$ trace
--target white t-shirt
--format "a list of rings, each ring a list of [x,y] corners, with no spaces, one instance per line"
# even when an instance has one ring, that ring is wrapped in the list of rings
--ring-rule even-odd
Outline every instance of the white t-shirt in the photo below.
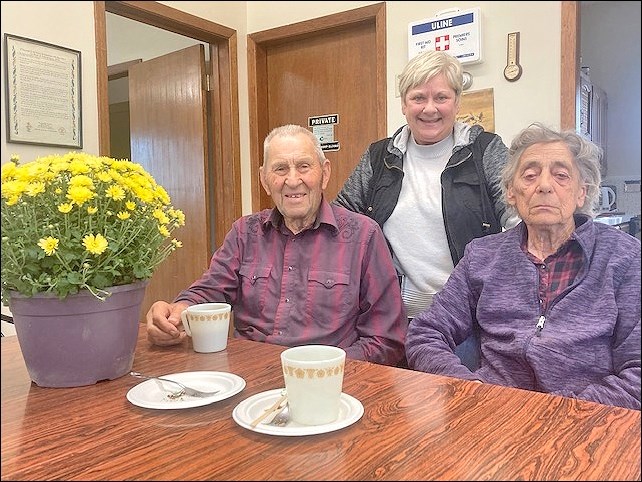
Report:
[[[433,295],[441,289],[454,268],[449,248],[443,220],[440,177],[452,153],[454,142],[452,135],[433,145],[419,145],[409,136],[403,167],[404,175],[399,199],[389,219],[384,223],[383,230],[393,249],[395,266],[404,277],[402,283],[402,297],[409,317],[413,317],[431,305]]]

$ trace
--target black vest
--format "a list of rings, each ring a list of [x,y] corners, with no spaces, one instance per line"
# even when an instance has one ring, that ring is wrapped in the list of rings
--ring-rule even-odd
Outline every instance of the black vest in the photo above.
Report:
[[[449,246],[453,263],[456,265],[463,255],[465,246],[471,239],[502,231],[502,227],[488,188],[482,163],[484,150],[495,135],[487,132],[481,132],[472,145],[466,146],[453,154],[441,175],[442,195],[442,212]],[[374,143],[369,147],[371,165],[373,174],[367,195],[367,205],[365,214],[377,221],[381,228],[391,214],[398,200],[404,173],[399,163],[399,158],[386,150],[391,138],[386,138]],[[467,158],[472,157],[472,162]]]

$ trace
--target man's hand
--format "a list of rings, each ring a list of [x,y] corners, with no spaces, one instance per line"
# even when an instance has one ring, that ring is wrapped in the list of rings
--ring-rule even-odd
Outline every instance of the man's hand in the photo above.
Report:
[[[185,302],[181,302],[170,304],[164,301],[156,301],[150,308],[146,316],[147,330],[147,336],[149,341],[156,345],[165,346],[180,344],[187,335],[182,328],[181,314],[189,305]]]

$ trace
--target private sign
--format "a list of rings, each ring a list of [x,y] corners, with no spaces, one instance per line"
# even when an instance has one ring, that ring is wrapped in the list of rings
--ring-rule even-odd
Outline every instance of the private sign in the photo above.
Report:
[[[419,53],[426,50],[445,51],[458,59],[462,64],[480,62],[481,54],[480,7],[467,10],[459,10],[454,13],[441,15],[409,24],[408,31],[408,44],[409,60]]]
[[[332,115],[327,115],[312,117],[308,117],[309,127],[319,126],[321,125],[338,124],[339,122],[339,117],[337,113]]]

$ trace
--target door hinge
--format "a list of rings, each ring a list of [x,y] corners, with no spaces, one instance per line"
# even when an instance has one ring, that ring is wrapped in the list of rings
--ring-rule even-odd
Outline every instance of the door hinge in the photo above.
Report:
[[[206,92],[210,92],[211,88],[210,83],[210,76],[211,75],[207,74],[205,76],[205,90]]]

